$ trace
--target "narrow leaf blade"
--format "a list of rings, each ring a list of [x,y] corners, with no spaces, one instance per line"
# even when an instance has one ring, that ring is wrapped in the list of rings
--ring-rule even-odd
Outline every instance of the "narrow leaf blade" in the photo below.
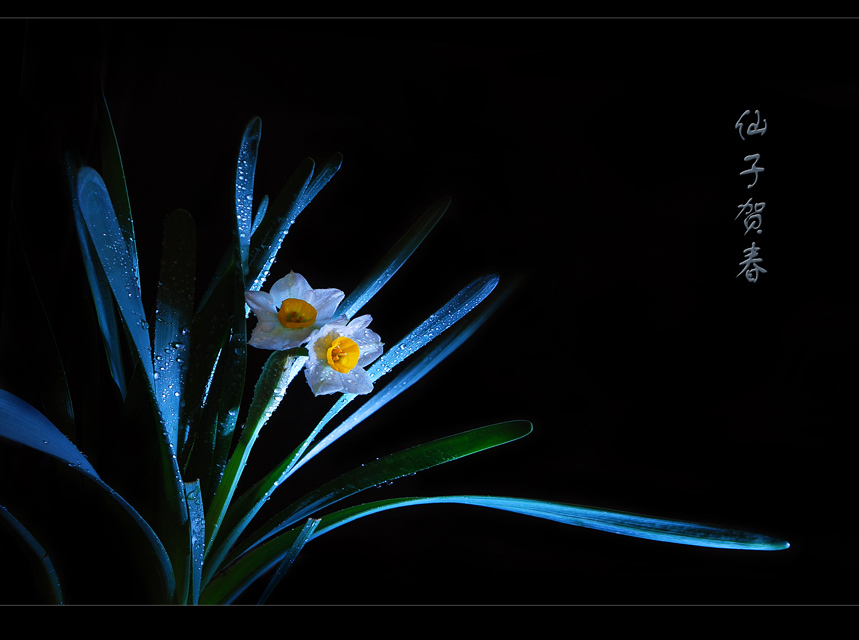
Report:
[[[324,518],[313,537],[321,535],[358,518],[394,508],[427,504],[460,504],[486,507],[554,521],[564,524],[656,541],[695,546],[739,550],[773,551],[787,549],[790,545],[786,540],[752,531],[649,516],[638,514],[558,502],[519,498],[473,495],[463,495],[385,500],[348,508]]]
[[[243,134],[239,150],[235,183],[236,190],[235,197],[237,226],[239,235],[240,257],[244,276],[247,276],[249,248],[252,234],[253,216],[253,191],[258,149],[261,133],[261,119],[254,116],[247,125]]]
[[[117,217],[130,259],[132,273],[139,279],[139,268],[134,229],[129,196],[118,143],[110,114],[103,92],[102,99],[99,103],[99,115],[100,137],[102,156],[102,170],[105,185],[111,201],[114,205]]]
[[[130,504],[108,485],[103,482],[85,456],[46,418],[29,404],[4,390],[0,390],[0,436],[54,457],[62,461],[94,482],[127,513],[144,534],[150,546],[149,550],[155,559],[165,598],[169,600],[174,597],[176,588],[175,579],[171,562],[163,545],[150,526]]]
[[[431,497],[412,497],[383,500],[350,507],[321,517],[311,540],[357,519],[396,508],[432,504],[457,504],[486,507],[623,535],[670,543],[735,550],[771,551],[788,549],[790,545],[786,540],[751,531],[666,519],[563,503],[506,497],[469,495]],[[204,591],[203,602],[230,602],[243,592],[246,587],[276,564],[292,545],[299,534],[299,527],[294,527],[267,541],[239,557],[212,580]]]
[[[499,279],[495,273],[477,278],[464,288],[442,307],[395,345],[380,356],[367,371],[373,383],[391,371],[398,365],[447,330],[482,302],[495,288]],[[297,455],[298,459],[288,472],[294,472],[350,430],[355,424],[346,422],[336,428],[300,458],[304,451],[327,423],[349,403],[356,398],[356,394],[343,394],[302,444]]]
[[[115,308],[110,285],[98,259],[96,249],[87,229],[77,196],[76,177],[81,168],[80,162],[67,152],[64,167],[70,201],[73,213],[83,261],[103,341],[112,377],[124,399],[127,391],[127,385],[122,360],[122,352]]]
[[[45,549],[23,524],[16,519],[4,506],[0,504],[0,521],[17,534],[30,555],[31,563],[39,568],[39,582],[47,603],[52,604],[63,604],[63,595],[62,588],[53,563]]]
[[[195,228],[192,218],[187,211],[179,209],[172,212],[167,218],[164,235],[160,278],[156,303],[156,315],[154,325],[153,349],[154,389],[164,418],[171,443],[178,452],[179,446],[179,420],[180,402],[184,394],[185,381],[190,348],[190,329],[192,318],[194,298],[194,274],[196,250]]]
[[[304,525],[295,541],[290,547],[271,579],[266,589],[260,598],[258,604],[263,605],[282,579],[300,551],[309,540],[321,520],[310,518]]]
[[[366,489],[448,462],[516,440],[529,434],[532,429],[531,423],[526,421],[512,421],[483,427],[425,443],[373,461],[340,476],[306,495],[273,517],[237,549],[233,556],[237,555],[297,522],[336,502]],[[205,581],[212,573],[226,552],[269,496],[271,489],[266,493],[258,494],[265,487],[255,486],[249,493],[250,498],[242,500],[242,504],[236,503],[234,512],[239,521],[221,543],[220,552],[213,554],[212,564],[206,567]]]
[[[142,303],[139,277],[136,272],[136,261],[127,244],[128,240],[120,226],[103,180],[96,171],[89,167],[82,167],[76,178],[76,193],[80,208],[100,263],[109,283],[121,315],[136,352],[149,377],[151,387],[152,375],[152,357],[147,323]]]
[[[201,586],[201,580],[205,542],[205,531],[204,510],[199,479],[192,482],[184,482],[185,496],[190,524],[190,545],[191,549],[190,564],[190,572],[191,580],[189,600],[191,604],[198,604]]]
[[[414,252],[436,225],[449,207],[451,200],[448,196],[433,204],[415,223],[367,275],[363,281],[340,304],[335,316],[344,315],[348,318],[352,318],[391,278]]]

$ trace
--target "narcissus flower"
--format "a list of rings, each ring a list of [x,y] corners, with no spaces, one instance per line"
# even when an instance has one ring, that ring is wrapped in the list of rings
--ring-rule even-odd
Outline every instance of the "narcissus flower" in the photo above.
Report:
[[[368,314],[353,319],[347,324],[329,323],[314,332],[309,341],[307,347],[309,357],[305,369],[305,375],[314,395],[324,395],[338,392],[358,394],[366,394],[372,391],[373,386],[368,373],[363,369],[381,354],[383,345],[379,335],[367,328],[372,319]]]
[[[274,350],[287,350],[304,344],[314,331],[334,320],[333,315],[346,294],[337,289],[312,289],[305,278],[291,271],[287,276],[275,282],[268,293],[257,291],[250,291],[245,294],[247,303],[259,320],[247,344],[255,347]],[[340,317],[341,322],[345,322],[345,317]]]

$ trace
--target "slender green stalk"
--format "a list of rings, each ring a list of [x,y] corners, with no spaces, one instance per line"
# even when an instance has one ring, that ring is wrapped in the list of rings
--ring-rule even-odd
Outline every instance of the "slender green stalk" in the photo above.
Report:
[[[206,523],[206,554],[210,551],[248,459],[252,448],[262,428],[281,402],[289,384],[302,367],[307,358],[303,349],[294,349],[285,351],[275,351],[269,358],[257,383],[246,423],[236,448],[230,458],[207,514]]]

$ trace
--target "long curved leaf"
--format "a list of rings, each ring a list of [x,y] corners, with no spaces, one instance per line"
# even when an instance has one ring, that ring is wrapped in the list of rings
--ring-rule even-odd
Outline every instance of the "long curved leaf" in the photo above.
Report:
[[[127,392],[127,384],[122,359],[122,353],[115,307],[110,285],[98,259],[96,249],[87,229],[85,220],[78,201],[76,183],[76,178],[82,166],[79,160],[70,153],[66,153],[64,167],[70,202],[72,208],[83,261],[101,333],[112,377],[124,399]]]
[[[223,523],[227,531],[225,539],[217,543],[217,551],[206,550],[215,565],[221,561],[228,550],[276,488],[311,457],[310,453],[296,463],[326,423],[356,395],[344,393],[334,406],[306,439],[282,462],[235,501],[228,510]],[[496,274],[476,279],[399,343],[380,359],[370,370],[378,378],[454,324],[492,292],[498,281]],[[325,438],[311,453],[316,454],[355,426],[357,422],[346,421]],[[452,351],[471,333],[465,331],[461,340],[455,340],[442,345],[442,350]],[[420,363],[428,365],[435,357],[435,363],[441,360],[436,352],[430,352]],[[406,387],[402,387],[386,399],[392,398]],[[212,564],[208,564],[207,571],[212,571]]]
[[[54,566],[48,554],[42,546],[23,524],[16,519],[4,506],[0,504],[0,521],[16,533],[30,554],[31,563],[38,568],[40,585],[47,601],[52,604],[63,604],[63,597],[62,588]]]
[[[787,549],[791,545],[785,540],[751,531],[653,517],[630,513],[556,502],[506,497],[471,495],[397,498],[358,505],[324,516],[312,535],[311,540],[359,518],[396,508],[432,504],[459,504],[491,508],[555,521],[564,524],[668,543],[736,550],[770,551]],[[267,541],[238,558],[211,581],[202,596],[201,602],[232,602],[253,581],[272,568],[288,552],[301,530],[297,526]]]
[[[258,151],[261,133],[261,121],[260,117],[253,117],[245,128],[240,145],[235,183],[236,190],[235,197],[237,226],[239,235],[240,257],[243,273],[247,278],[249,249],[252,234],[253,214],[253,190]]]
[[[190,595],[189,600],[191,604],[198,604],[200,591],[205,542],[205,526],[203,502],[199,479],[192,482],[184,483],[186,503],[188,507],[188,515],[190,523],[191,537],[191,564]]]
[[[267,361],[256,385],[247,420],[236,448],[229,460],[207,516],[206,550],[210,550],[212,541],[217,534],[227,509],[243,472],[252,447],[262,428],[281,402],[288,386],[301,369],[308,358],[295,352],[298,350],[274,351]]]
[[[383,353],[368,369],[369,378],[374,382],[391,371],[404,360],[420,350],[431,341],[443,333],[476,307],[491,293],[500,280],[496,273],[477,278],[459,292],[447,303],[395,345]],[[355,425],[345,422],[336,428],[305,454],[304,451],[327,423],[349,403],[356,398],[356,394],[343,394],[315,428],[311,434],[299,448],[290,468],[285,471],[287,477],[349,431]]]
[[[133,238],[128,238],[120,225],[104,182],[100,175],[90,167],[82,167],[77,174],[75,182],[77,200],[91,240],[95,248],[100,263],[109,283],[125,326],[140,362],[147,374],[152,387],[152,356],[147,322],[143,308],[139,277],[137,273],[136,252],[129,250],[129,243],[133,244]]]
[[[107,493],[131,518],[141,530],[149,543],[152,556],[155,560],[165,597],[168,601],[175,596],[176,585],[172,565],[163,545],[150,526],[127,501],[109,486],[103,482],[85,456],[43,415],[27,403],[4,390],[0,390],[0,436],[44,453],[64,462],[91,480]]]
[[[10,240],[9,244],[11,264],[16,264],[22,272],[15,280],[13,286],[21,286],[17,302],[30,311],[29,317],[26,321],[28,332],[28,348],[32,351],[27,355],[28,363],[38,363],[37,378],[31,380],[31,385],[36,387],[41,401],[41,406],[63,433],[70,437],[74,437],[75,427],[74,411],[64,366],[55,335],[46,311],[27,257],[14,207],[10,206]],[[19,369],[29,369],[25,366]]]
[[[132,274],[139,280],[139,266],[132,215],[126,180],[123,167],[118,143],[106,99],[102,92],[102,99],[98,102],[101,151],[102,155],[102,172],[106,188],[115,209],[118,223],[122,231],[130,261]]]
[[[516,440],[529,434],[532,429],[531,423],[526,421],[512,421],[482,427],[415,446],[373,461],[340,476],[311,492],[273,517],[254,534],[249,537],[231,556],[235,557],[278,532],[336,502],[366,489],[448,462]],[[204,571],[205,584],[256,511],[237,508],[230,513],[240,521],[227,523],[229,534],[219,541]],[[266,502],[264,497],[255,501],[259,504]]]
[[[157,295],[153,342],[154,391],[160,404],[170,440],[175,449],[179,450],[179,421],[180,403],[183,396],[190,348],[190,331],[194,299],[194,274],[196,251],[195,229],[193,220],[186,210],[177,209],[168,216],[165,225],[160,277]]]
[[[503,292],[497,293],[490,304],[483,304],[477,312],[466,321],[459,322],[424,351],[421,352],[421,357],[413,361],[385,386],[369,396],[367,400],[338,427],[344,432],[349,431],[418,381],[462,345],[505,301],[515,287],[514,283],[504,288]]]
[[[436,225],[450,206],[451,201],[450,197],[444,197],[432,205],[415,223],[367,275],[364,279],[341,303],[334,316],[344,315],[348,318],[352,318],[391,278],[414,252]]]
[[[264,604],[274,589],[282,579],[300,551],[311,538],[312,534],[321,521],[320,519],[309,518],[299,533],[296,539],[284,556],[264,592],[260,598],[257,604]]]

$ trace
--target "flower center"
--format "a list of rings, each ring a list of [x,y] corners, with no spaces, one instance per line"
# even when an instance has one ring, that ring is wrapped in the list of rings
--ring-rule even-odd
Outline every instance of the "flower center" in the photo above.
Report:
[[[278,319],[283,326],[291,329],[304,328],[312,326],[317,318],[317,311],[313,306],[301,299],[289,298],[283,301],[278,312]]]
[[[331,346],[327,351],[327,359],[328,363],[332,368],[341,373],[347,373],[356,366],[359,358],[360,352],[359,346],[352,339],[345,337],[338,337],[333,341]]]

